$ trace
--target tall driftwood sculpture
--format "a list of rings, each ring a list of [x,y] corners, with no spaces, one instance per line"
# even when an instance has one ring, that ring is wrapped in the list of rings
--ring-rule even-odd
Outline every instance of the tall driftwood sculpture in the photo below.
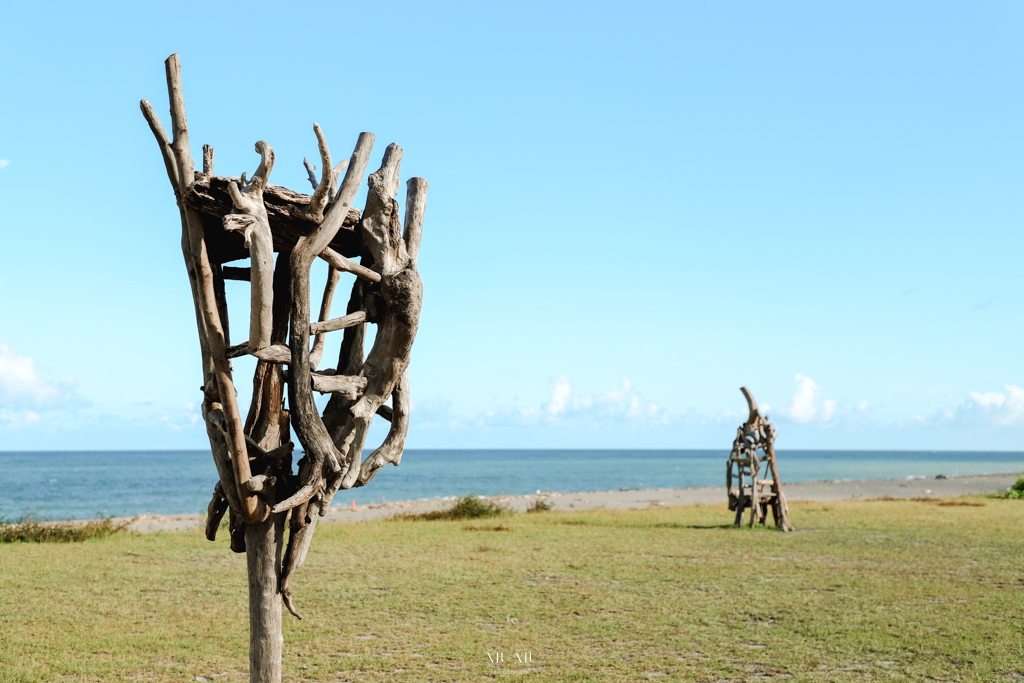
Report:
[[[261,683],[281,681],[282,603],[298,618],[288,581],[304,561],[318,518],[325,514],[337,490],[366,484],[384,464],[399,465],[409,424],[408,364],[421,308],[422,284],[416,267],[428,185],[421,177],[408,180],[404,229],[396,199],[402,150],[394,143],[386,149],[380,169],[369,175],[366,206],[362,213],[351,206],[363,178],[374,140],[372,133],[360,133],[350,159],[334,166],[323,130],[314,124],[321,164],[319,179],[308,159],[304,161],[314,191],[310,197],[268,183],[275,161],[273,148],[262,140],[255,144],[261,160],[251,179],[214,176],[214,149],[204,145],[202,173],[193,169],[178,56],[173,55],[165,62],[172,128],[170,139],[148,101],[142,100],[141,109],[159,145],[181,216],[183,252],[195,305],[203,368],[203,415],[219,477],[208,511],[206,535],[212,542],[225,513],[229,514],[230,549],[247,554],[250,612],[250,681]],[[250,282],[251,307],[247,342],[231,346],[224,283],[226,279]],[[230,359],[248,354],[257,357],[251,405],[243,423],[237,400]],[[317,257],[330,264],[327,285],[315,320],[311,318],[310,268]],[[356,275],[345,316],[330,318],[331,306],[341,270]],[[383,444],[364,459],[363,450],[369,425],[376,414],[392,423]],[[319,370],[326,334],[345,330],[337,368]],[[290,429],[295,432],[305,452],[293,472]],[[377,324],[376,339],[366,359],[363,355],[366,324]],[[322,417],[317,410],[313,392],[332,394]],[[223,265],[247,257],[248,267]]]
[[[755,399],[746,387],[740,387],[748,405],[749,413],[747,421],[738,428],[727,465],[727,478],[726,483],[730,509],[735,511],[735,525],[740,527],[744,511],[750,508],[749,526],[753,527],[755,520],[763,525],[766,521],[767,509],[771,509],[776,526],[784,532],[794,530],[788,519],[788,509],[778,473],[774,447],[776,432],[767,415],[762,416]],[[771,479],[766,478],[770,472]]]

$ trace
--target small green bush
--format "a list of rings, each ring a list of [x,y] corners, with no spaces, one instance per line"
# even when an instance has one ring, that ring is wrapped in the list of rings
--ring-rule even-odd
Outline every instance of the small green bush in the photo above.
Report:
[[[80,542],[92,538],[102,538],[123,530],[128,523],[117,525],[109,518],[81,523],[67,522],[52,523],[38,521],[34,515],[26,515],[15,521],[0,520],[0,543],[34,542],[39,543],[59,543]]]
[[[396,515],[395,519],[412,520],[456,520],[485,518],[509,514],[509,509],[496,503],[482,499],[472,493],[456,501],[454,505],[449,508],[421,513]]]
[[[1012,485],[1008,491],[1002,492],[996,495],[1001,498],[1016,499],[1024,499],[1024,477],[1021,477]]]

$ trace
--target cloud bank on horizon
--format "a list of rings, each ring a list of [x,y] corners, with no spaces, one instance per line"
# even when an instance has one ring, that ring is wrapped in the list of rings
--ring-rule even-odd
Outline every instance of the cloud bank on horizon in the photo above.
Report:
[[[474,436],[478,447],[500,447],[501,442],[489,442],[488,435],[531,430],[547,434],[629,434],[630,438],[643,444],[645,436],[664,434],[676,435],[702,430],[721,435],[722,442],[746,417],[745,404],[735,410],[707,411],[697,406],[681,412],[668,410],[638,393],[629,378],[623,378],[618,386],[602,393],[582,393],[575,391],[568,375],[562,375],[549,386],[546,400],[532,406],[497,405],[469,414],[460,414],[445,400],[413,401],[412,414],[415,429],[410,447],[416,447],[416,433],[440,436],[458,434]],[[181,444],[203,448],[205,435],[198,405],[190,402],[179,406],[140,401],[113,411],[100,411],[83,395],[73,375],[55,381],[39,371],[35,360],[6,345],[0,345],[0,438],[18,436],[23,439],[63,429],[71,438],[85,425],[97,420],[113,432],[130,427],[152,433],[154,445],[162,443],[168,434],[185,440]],[[774,412],[770,403],[760,402],[762,412],[771,415],[783,430],[813,430],[819,433],[901,429],[986,429],[1011,430],[1024,424],[1024,389],[1007,383],[1002,391],[970,391],[965,399],[934,409],[926,418],[918,413],[889,420],[872,417],[866,399],[842,401],[827,397],[815,379],[797,372],[790,397]],[[61,448],[73,448],[73,442],[60,442]],[[428,446],[444,445],[428,438]]]

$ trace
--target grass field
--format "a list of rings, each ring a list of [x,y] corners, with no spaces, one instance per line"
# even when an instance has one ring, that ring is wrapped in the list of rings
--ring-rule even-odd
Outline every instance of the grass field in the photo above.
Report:
[[[552,512],[470,521],[387,521],[320,526],[306,565],[293,583],[303,622],[285,617],[285,679],[291,681],[474,681],[491,679],[536,681],[729,680],[1023,680],[1024,668],[1024,501],[974,498],[951,502],[880,501],[790,505],[796,533],[731,528],[725,505],[621,511]],[[7,681],[233,681],[246,680],[247,624],[244,557],[229,553],[226,540],[211,544],[197,532],[140,536],[123,534],[76,544],[11,544],[0,546],[0,680]]]

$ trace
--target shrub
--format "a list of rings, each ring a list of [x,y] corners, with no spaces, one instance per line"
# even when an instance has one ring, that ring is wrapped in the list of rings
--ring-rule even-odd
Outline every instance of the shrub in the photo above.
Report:
[[[115,525],[110,518],[79,523],[75,522],[41,522],[32,515],[26,515],[15,521],[0,520],[0,543],[31,542],[42,543],[46,542],[55,543],[81,542],[91,538],[102,538],[113,534],[125,528],[127,523]]]
[[[1024,499],[1024,477],[1021,477],[1012,485],[1008,491],[998,493],[996,497],[1012,499]]]
[[[526,510],[527,513],[533,513],[549,511],[554,509],[554,504],[547,500],[540,499],[536,499]]]
[[[415,520],[454,520],[471,519],[491,517],[508,514],[509,509],[494,502],[481,499],[473,493],[456,501],[453,506],[449,508],[421,513],[396,515],[394,519]]]

